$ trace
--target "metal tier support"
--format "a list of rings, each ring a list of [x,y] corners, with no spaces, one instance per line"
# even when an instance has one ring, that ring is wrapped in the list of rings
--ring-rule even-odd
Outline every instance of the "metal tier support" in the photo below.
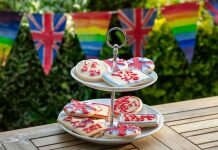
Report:
[[[108,46],[112,48],[113,48],[113,62],[112,73],[116,72],[115,71],[116,64],[117,62],[118,48],[120,48],[124,46],[126,42],[126,34],[124,30],[118,27],[113,27],[115,28],[111,28],[107,33],[106,39],[107,43]],[[122,32],[124,34],[124,38],[125,38],[123,43],[120,46],[116,44],[112,45],[109,43],[108,38],[110,32],[115,30],[118,30]],[[110,120],[109,125],[111,126],[115,125],[113,124],[114,114],[114,107],[115,95],[115,91],[113,90],[111,94],[111,99],[110,114]]]

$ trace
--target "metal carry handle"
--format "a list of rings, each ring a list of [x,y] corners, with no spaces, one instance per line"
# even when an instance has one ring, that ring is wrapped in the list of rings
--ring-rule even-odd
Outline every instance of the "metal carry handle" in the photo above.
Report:
[[[116,45],[116,47],[117,49],[123,47],[126,43],[126,33],[122,28],[116,27],[111,28],[107,33],[106,38],[107,45],[112,48],[115,48],[115,45]],[[113,31],[115,31],[116,30],[121,31],[123,33],[124,37],[125,38],[123,42],[120,46],[116,44],[115,44],[113,45],[111,45],[108,39],[109,39],[109,33]]]

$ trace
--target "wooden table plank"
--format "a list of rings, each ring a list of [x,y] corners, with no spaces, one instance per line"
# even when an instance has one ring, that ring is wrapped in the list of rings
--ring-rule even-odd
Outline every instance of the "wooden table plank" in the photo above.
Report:
[[[218,107],[216,106],[217,107],[212,107],[203,109],[202,107],[202,109],[192,110],[181,112],[174,113],[170,114],[166,114],[165,113],[164,118],[166,122],[172,121],[175,121],[183,119],[193,118],[198,117],[204,116],[217,114],[218,112]]]
[[[158,131],[158,132],[154,134],[155,137],[170,148],[174,150],[199,150],[200,148],[192,143],[188,140],[170,128],[165,125]]]
[[[218,127],[218,119],[210,119],[212,120],[207,120],[196,122],[184,124],[173,126],[170,127],[179,133],[187,132],[190,131],[202,129],[214,127]]]
[[[218,150],[218,147],[212,147],[210,148],[204,150]]]
[[[178,125],[188,123],[196,122],[201,121],[214,119],[218,119],[218,114],[214,114],[216,115],[210,115],[198,117],[194,118],[184,119],[176,121],[168,122],[165,124],[168,126]]]
[[[172,103],[166,104],[156,105],[155,108],[159,110],[162,114],[166,114],[178,112],[192,110],[204,108],[218,106],[218,96],[214,96],[214,97],[201,98],[201,99],[190,100],[179,102]]]
[[[142,150],[170,150],[170,148],[169,148],[164,144],[160,142],[160,141],[155,138],[151,136],[148,136],[148,137],[138,140],[132,142],[133,145],[138,148]]]
[[[13,141],[15,142],[10,141],[12,142],[8,141],[2,142],[2,143],[7,150],[38,150],[37,148],[31,141],[27,140],[21,140],[19,141]]]
[[[59,148],[55,150],[97,150],[104,149],[109,147],[113,147],[109,145],[103,145],[92,143],[87,143],[85,144],[80,145],[76,145],[65,147],[63,147],[59,149]]]
[[[211,142],[217,141],[218,139],[218,132],[213,132],[211,133],[203,134],[196,136],[194,136],[186,137],[194,143],[197,144],[201,144]]]
[[[0,133],[0,141],[4,140],[4,139],[9,137],[14,138],[12,137],[19,135],[17,134],[22,134],[26,135],[29,139],[42,137],[45,136],[53,135],[57,134],[66,133],[60,126],[58,123],[54,123],[52,124],[51,124],[39,126],[27,128],[16,130],[9,131]]]
[[[130,144],[126,144],[128,145],[117,146],[119,147],[115,146],[117,147],[108,148],[104,148],[104,150],[131,150],[129,149],[134,150],[135,149],[136,150],[137,149],[134,145]]]
[[[62,134],[56,135],[45,137],[34,139],[32,139],[32,141],[37,147],[49,145],[59,143],[68,141],[77,140],[77,138],[67,133]]]
[[[218,141],[215,141],[213,142],[202,144],[199,145],[200,148],[204,149],[212,147],[217,147],[218,150]]]
[[[6,150],[1,142],[0,143],[0,150]]]
[[[215,128],[208,128],[194,131],[183,133],[181,134],[186,137],[192,136],[196,135],[194,136],[207,133],[215,132],[218,131],[218,127],[213,127]]]
[[[87,142],[83,140],[74,140],[72,141],[62,142],[55,144],[48,145],[40,147],[37,148],[40,150],[47,150],[56,149],[64,147],[69,147],[70,146],[77,145],[86,144]]]

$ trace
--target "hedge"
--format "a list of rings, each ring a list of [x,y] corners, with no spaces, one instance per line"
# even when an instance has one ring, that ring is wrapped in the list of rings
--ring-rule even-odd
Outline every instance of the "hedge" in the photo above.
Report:
[[[84,100],[98,98],[109,98],[111,93],[107,92],[98,91],[89,88],[75,81],[70,75],[70,70],[81,60],[85,58],[79,45],[77,37],[71,32],[66,31],[64,36],[63,43],[60,49],[49,76],[45,76],[40,65],[38,57],[34,48],[29,29],[26,24],[22,24],[15,44],[14,45],[6,66],[0,68],[0,130],[7,130],[55,122],[58,114],[62,110],[63,106],[73,98],[83,101]],[[166,23],[163,21],[160,26],[161,19],[157,21],[153,31],[149,35],[149,40],[146,47],[145,56],[154,60],[156,66],[155,70],[159,77],[158,81],[153,85],[147,88],[137,91],[121,93],[117,93],[116,97],[127,95],[134,95],[140,97],[144,103],[151,105],[204,97],[213,96],[218,94],[218,35],[218,27],[210,24],[211,18],[208,19],[207,16],[200,21],[193,63],[189,65]],[[104,44],[101,54],[100,59],[103,59],[112,57],[112,50]],[[119,50],[119,57],[128,59],[132,57],[128,46]],[[93,6],[89,3],[86,8],[92,10],[103,10],[107,8],[98,9],[100,4]],[[136,4],[130,4],[126,2],[126,4],[117,4],[115,8],[122,8],[126,6],[135,6]],[[114,15],[110,26],[119,26],[119,23]],[[112,37],[113,42],[119,42],[120,36],[117,32]],[[107,9],[112,9],[112,5]]]

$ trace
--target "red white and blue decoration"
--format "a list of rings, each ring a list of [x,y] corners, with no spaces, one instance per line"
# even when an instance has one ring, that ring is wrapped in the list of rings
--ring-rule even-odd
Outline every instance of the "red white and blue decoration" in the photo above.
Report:
[[[127,36],[128,44],[130,47],[134,57],[143,57],[144,53],[144,50],[147,43],[147,38],[148,34],[152,29],[154,22],[155,19],[157,15],[157,13],[156,9],[153,8],[149,9],[136,8],[134,9],[127,9],[119,10],[118,15],[118,17],[122,27],[126,32]]]
[[[205,5],[208,10],[213,17],[215,22],[216,22],[217,25],[218,23],[218,0],[206,0],[206,1]]]
[[[45,74],[48,75],[51,69],[54,60],[57,54],[59,48],[62,41],[62,37],[63,37],[66,24],[66,16],[63,15],[65,14],[58,14],[47,13],[43,14],[29,14],[28,17],[29,24],[32,37],[34,42],[35,48],[37,50],[41,65],[42,65]]]
[[[155,66],[154,62],[150,59],[141,57],[136,57],[132,58],[128,60],[127,59],[128,67],[132,69],[136,69],[140,70],[145,73],[149,73],[153,71],[155,67]]]

